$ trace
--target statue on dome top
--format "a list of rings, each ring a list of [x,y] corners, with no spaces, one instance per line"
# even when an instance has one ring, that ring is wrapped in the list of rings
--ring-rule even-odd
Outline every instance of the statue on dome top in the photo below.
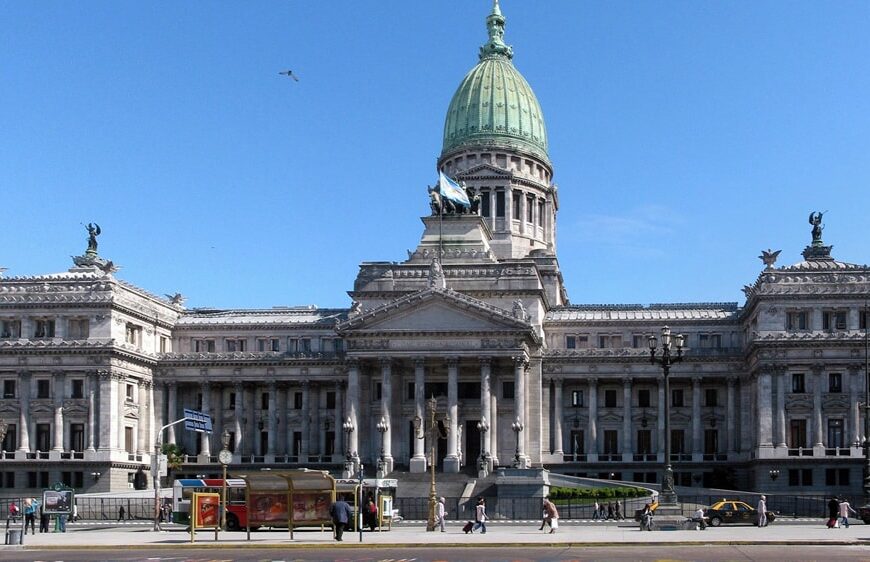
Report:
[[[812,236],[812,245],[817,246],[822,245],[822,232],[824,227],[822,223],[823,212],[811,212],[809,216],[809,222],[813,227],[811,232]]]
[[[101,230],[98,224],[94,223],[89,223],[85,227],[88,232],[88,247],[85,255],[97,255],[97,246],[98,246],[96,237],[101,234]]]

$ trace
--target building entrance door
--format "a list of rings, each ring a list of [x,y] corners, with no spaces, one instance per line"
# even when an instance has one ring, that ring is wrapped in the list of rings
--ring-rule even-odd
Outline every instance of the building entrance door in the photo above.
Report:
[[[463,449],[463,465],[470,466],[476,467],[481,450],[480,435],[480,431],[477,427],[478,420],[466,420],[463,435],[465,442]]]

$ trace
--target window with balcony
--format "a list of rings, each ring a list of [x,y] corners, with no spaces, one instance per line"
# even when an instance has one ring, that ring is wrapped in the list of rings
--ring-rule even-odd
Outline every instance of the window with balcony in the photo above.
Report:
[[[138,347],[142,345],[142,327],[133,323],[128,322],[125,327],[125,342],[130,345]]]
[[[570,335],[566,337],[566,348],[569,349],[576,349],[576,336]]]
[[[126,384],[126,391],[125,395],[126,399],[126,402],[131,403],[135,402],[134,401],[135,392],[135,388],[133,384]]]
[[[16,398],[16,381],[7,379],[3,381],[3,399],[12,399]]]
[[[803,373],[792,373],[792,393],[806,393],[805,384],[805,378]]]
[[[51,425],[47,423],[36,423],[36,451],[49,451],[51,448]]]
[[[80,399],[84,398],[84,379],[72,379],[71,384],[71,398],[76,399]]]
[[[261,395],[261,403],[260,405],[262,410],[269,410],[269,402],[270,396],[268,392],[263,392]]]
[[[638,389],[638,407],[645,408],[650,407],[650,389]]]
[[[619,348],[623,347],[622,339],[622,335],[616,335],[610,334],[608,335],[599,335],[598,338],[599,348]]]
[[[505,218],[505,192],[502,188],[496,191],[496,218]]]
[[[18,320],[4,320],[0,322],[0,339],[19,339],[21,336],[21,322]]]
[[[225,352],[242,352],[246,351],[246,340],[238,338],[234,338],[230,339],[225,339]]]
[[[828,392],[831,393],[842,393],[842,373],[829,373],[828,378],[829,385]]]
[[[603,452],[607,455],[614,455],[619,453],[618,440],[618,430],[604,430],[604,448]]]
[[[672,389],[671,392],[672,396],[671,397],[671,407],[685,407],[684,398],[684,389]]]
[[[699,348],[721,348],[722,344],[721,335],[719,334],[699,334]]]
[[[806,311],[793,311],[787,313],[786,322],[786,329],[789,331],[805,331],[810,329],[809,322],[809,313]]]
[[[38,319],[34,321],[34,338],[38,339],[41,338],[51,338],[55,337],[55,321],[52,319]]]
[[[829,448],[841,448],[845,447],[844,419],[836,418],[834,419],[829,419],[828,423],[827,442],[826,446]]]
[[[301,410],[303,402],[303,396],[302,392],[295,392],[293,395],[293,408],[297,410]]]
[[[671,429],[671,454],[685,454],[685,431],[682,429]]]
[[[534,224],[534,219],[535,201],[533,197],[526,197],[526,222],[530,224]]]
[[[846,311],[823,311],[822,316],[823,330],[828,331],[843,331],[847,329],[847,315]]]
[[[704,454],[709,455],[714,455],[719,452],[718,429],[704,429]]]
[[[280,340],[277,338],[259,338],[257,341],[257,351],[262,352],[278,352],[279,350]]]
[[[491,203],[490,199],[491,195],[489,190],[481,190],[480,194],[481,200],[480,208],[481,216],[486,217],[491,217]]]
[[[2,450],[6,452],[12,452],[16,450],[18,440],[17,435],[17,424],[8,424],[6,434],[2,442]]]
[[[652,434],[650,429],[642,429],[637,431],[637,448],[636,453],[646,455],[652,453]]]
[[[292,353],[307,353],[311,351],[311,342],[310,338],[289,338],[288,341],[288,351]]]
[[[230,392],[228,398],[228,409],[231,410],[235,410],[236,408],[236,393],[234,392]]]
[[[327,391],[326,396],[326,408],[331,410],[336,409],[336,403],[337,405],[336,396],[336,392],[332,391]]]
[[[647,348],[648,344],[648,340],[649,336],[642,334],[633,334],[632,337],[632,348]]]
[[[518,191],[512,191],[512,218],[515,220],[521,220],[521,214],[520,210],[521,204],[521,200],[522,194]]]
[[[709,407],[714,407],[718,406],[718,390],[714,388],[710,389],[705,389],[705,405]]]
[[[791,419],[789,422],[789,447],[794,449],[807,447],[807,442],[806,419]]]
[[[85,447],[84,435],[84,424],[80,423],[70,423],[70,442],[71,450],[78,452],[84,451]]]
[[[160,336],[159,343],[159,349],[160,353],[168,353],[171,351],[171,347],[169,338],[165,336]]]
[[[571,407],[583,407],[584,403],[584,390],[571,390]]]

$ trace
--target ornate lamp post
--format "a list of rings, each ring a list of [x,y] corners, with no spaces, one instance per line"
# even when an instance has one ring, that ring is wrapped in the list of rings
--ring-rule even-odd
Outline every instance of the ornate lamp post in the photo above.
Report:
[[[772,481],[776,481],[780,474],[780,471],[777,469],[773,469],[769,470],[769,476]]]
[[[520,434],[524,429],[524,425],[518,416],[515,421],[511,424],[511,428],[514,432],[516,436],[516,446],[514,464],[514,468],[523,468],[523,461],[520,455],[520,450],[519,446],[520,440]]]
[[[430,483],[428,516],[426,529],[428,533],[436,530],[435,521],[435,515],[437,500],[437,496],[435,476],[435,451],[437,439],[445,438],[449,429],[449,417],[445,418],[445,427],[443,431],[439,426],[436,419],[437,401],[433,396],[427,402],[427,412],[428,428],[424,428],[424,421],[417,417],[414,418],[414,425],[417,439],[428,438],[429,442],[429,452],[428,459],[430,471]]]
[[[345,434],[345,478],[352,478],[354,471],[353,455],[350,449],[351,435],[355,429],[354,425],[349,415],[342,424],[342,428]]]
[[[676,356],[672,358],[671,353],[672,336],[669,326],[664,326],[661,331],[661,357],[656,357],[657,341],[656,336],[649,336],[648,341],[650,352],[650,363],[661,365],[664,375],[665,408],[664,413],[665,455],[665,463],[660,500],[661,505],[675,506],[677,502],[677,495],[674,489],[674,482],[671,461],[670,408],[669,370],[672,364],[682,361],[683,354],[684,337],[680,334],[673,336],[674,343],[676,347]]]
[[[377,431],[381,434],[381,447],[380,454],[377,464],[378,478],[383,478],[386,467],[385,458],[385,445],[384,440],[386,431],[390,428],[384,417],[382,417],[376,426]]]
[[[221,513],[220,529],[226,530],[227,493],[227,467],[232,461],[232,453],[229,449],[231,436],[229,431],[225,428],[221,435],[222,448],[219,452],[218,459],[222,467],[222,479],[221,502],[222,506]],[[216,536],[217,538],[217,529]]]
[[[478,460],[478,465],[479,471],[485,476],[488,472],[488,463],[486,457],[486,446],[484,445],[486,442],[486,435],[490,428],[485,416],[481,416],[481,420],[477,423],[477,427],[481,434],[480,442],[481,442],[480,454]]]

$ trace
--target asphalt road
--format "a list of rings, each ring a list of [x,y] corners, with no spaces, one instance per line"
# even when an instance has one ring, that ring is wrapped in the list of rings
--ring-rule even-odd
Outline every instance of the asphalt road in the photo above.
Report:
[[[436,562],[440,561],[475,562],[485,561],[500,562],[546,561],[557,562],[606,561],[610,562],[659,561],[676,562],[729,561],[810,562],[870,562],[870,546],[735,546],[727,545],[695,546],[659,545],[646,547],[583,547],[495,548],[481,547],[379,548],[371,549],[326,547],[307,549],[296,548],[283,552],[279,549],[254,547],[186,550],[175,557],[165,549],[157,549],[72,551],[65,552],[32,550],[0,551],[0,561],[53,562],[134,562],[211,562],[224,561],[267,562],[316,561],[355,562]]]

